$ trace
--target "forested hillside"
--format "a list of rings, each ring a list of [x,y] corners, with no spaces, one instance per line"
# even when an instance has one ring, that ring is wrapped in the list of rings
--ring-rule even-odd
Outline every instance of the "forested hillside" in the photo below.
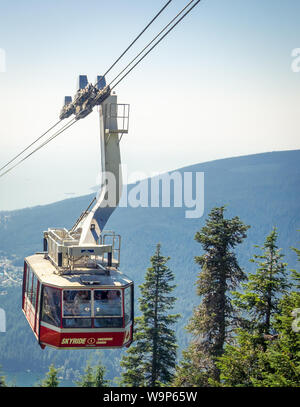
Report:
[[[161,243],[161,250],[164,256],[170,256],[169,267],[173,270],[177,287],[173,293],[177,298],[174,310],[182,315],[176,327],[177,338],[180,348],[185,347],[188,341],[188,337],[184,327],[199,299],[196,295],[195,284],[199,269],[194,260],[194,256],[201,254],[200,246],[194,239],[195,233],[204,225],[206,216],[214,206],[226,205],[228,217],[238,216],[246,224],[251,226],[247,233],[248,237],[238,249],[238,259],[245,271],[249,272],[254,267],[249,261],[255,252],[254,244],[261,245],[274,226],[278,228],[278,246],[282,248],[289,268],[296,268],[296,254],[289,248],[299,246],[300,212],[300,151],[274,152],[213,161],[183,168],[177,171],[204,172],[205,179],[204,214],[200,219],[186,219],[185,214],[186,208],[134,208],[126,207],[118,208],[112,216],[106,228],[113,230],[122,235],[121,269],[135,281],[136,287],[142,283],[151,256],[157,243]],[[11,286],[1,286],[0,307],[7,312],[7,333],[0,333],[0,364],[4,370],[28,370],[45,372],[51,363],[64,367],[64,375],[72,379],[76,374],[76,370],[82,370],[88,358],[100,358],[107,367],[108,379],[120,374],[119,362],[123,351],[59,351],[48,349],[41,351],[21,311],[21,287],[16,283]],[[42,249],[42,232],[49,227],[71,227],[79,215],[88,205],[93,195],[89,195],[84,197],[69,199],[49,205],[8,212],[0,212],[0,257],[11,259],[14,266],[22,266],[24,257]],[[140,294],[137,288],[136,297]]]

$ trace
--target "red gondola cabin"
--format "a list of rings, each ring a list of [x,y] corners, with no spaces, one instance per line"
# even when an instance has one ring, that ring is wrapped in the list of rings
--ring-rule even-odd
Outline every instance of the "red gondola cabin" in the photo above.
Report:
[[[91,112],[93,105],[99,105],[101,158],[101,189],[89,206],[81,215],[70,230],[63,228],[50,228],[44,234],[44,252],[25,258],[22,309],[41,347],[50,346],[57,348],[117,348],[130,345],[132,341],[133,323],[133,282],[118,270],[120,262],[120,236],[111,231],[104,231],[105,225],[118,204],[122,188],[122,180],[120,146],[121,137],[128,132],[129,105],[117,103],[117,94],[110,95],[109,86],[105,86],[105,77],[99,77],[97,88],[87,82],[86,76],[80,76],[80,86],[73,103],[67,97],[67,112],[64,107],[61,119],[76,112],[76,120]],[[108,182],[107,174],[115,180],[115,182]],[[94,97],[89,99],[92,92]]]
[[[117,270],[110,270],[109,275],[105,270],[99,269],[92,270],[81,268],[70,274],[59,275],[53,264],[42,253],[27,257],[24,264],[23,293],[22,309],[41,347],[49,346],[57,348],[117,348],[130,345],[132,341],[133,321],[133,282],[126,276]]]

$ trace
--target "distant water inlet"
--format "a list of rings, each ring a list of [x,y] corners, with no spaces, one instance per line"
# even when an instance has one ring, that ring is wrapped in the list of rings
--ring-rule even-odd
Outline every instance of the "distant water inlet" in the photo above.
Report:
[[[189,172],[175,171],[157,175],[152,173],[150,176],[145,173],[139,172],[131,173],[129,178],[126,166],[122,165],[119,172],[121,179],[116,180],[114,173],[107,172],[99,174],[101,181],[97,180],[97,183],[101,185],[98,197],[105,185],[107,192],[101,204],[102,207],[115,207],[115,206],[136,208],[141,207],[145,208],[149,207],[154,208],[168,208],[172,207],[185,209],[185,218],[200,218],[204,212],[204,172]],[[120,187],[121,191],[116,191],[118,184]],[[118,204],[118,196],[122,196]],[[133,185],[128,186],[134,181]]]

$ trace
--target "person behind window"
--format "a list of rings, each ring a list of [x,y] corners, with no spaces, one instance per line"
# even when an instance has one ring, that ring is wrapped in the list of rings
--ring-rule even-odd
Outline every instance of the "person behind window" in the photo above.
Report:
[[[94,291],[94,312],[96,316],[100,316],[102,313],[102,309],[103,305],[107,300],[107,291],[103,290],[96,290],[98,291]]]
[[[73,291],[66,290],[63,295],[64,301],[64,316],[71,316],[75,315],[75,312]]]
[[[119,305],[120,301],[120,291],[116,290],[108,290],[107,295],[107,297],[110,303],[116,303],[114,304],[118,303]]]
[[[94,326],[98,328],[111,328],[113,327],[118,328],[122,327],[123,323],[121,308],[121,294],[119,290],[94,290],[94,316],[96,317],[94,320]]]
[[[55,301],[53,297],[53,293],[50,287],[46,287],[44,288],[43,301],[43,307],[42,320],[51,324],[53,324],[56,326],[60,326],[60,311],[58,308],[59,304],[55,304]]]
[[[70,328],[91,327],[91,318],[79,318],[82,317],[91,316],[91,294],[89,290],[64,290],[64,316],[69,317],[63,319],[63,327]]]
[[[120,291],[118,290],[108,290],[107,296],[108,300],[108,309],[110,313],[110,315],[115,316],[113,315],[117,316],[121,315],[121,304]]]
[[[99,290],[94,292],[94,299],[95,315],[100,316],[121,316],[121,299],[119,290]]]
[[[79,290],[74,299],[74,315],[76,314],[80,316],[90,316],[91,314],[91,308],[90,299],[91,301],[90,291],[85,290],[87,291]]]

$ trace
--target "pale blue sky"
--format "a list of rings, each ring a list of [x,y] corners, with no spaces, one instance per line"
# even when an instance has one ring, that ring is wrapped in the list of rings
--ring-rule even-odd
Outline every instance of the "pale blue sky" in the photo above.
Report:
[[[131,103],[130,132],[122,141],[122,157],[130,172],[140,172],[147,175],[214,159],[277,150],[299,149],[300,73],[291,71],[292,49],[300,47],[300,2],[296,0],[203,0],[190,14],[117,88],[119,102]],[[86,74],[93,83],[97,74],[103,73],[166,2],[165,0],[139,1],[54,0],[0,1],[0,48],[6,52],[6,72],[0,74],[0,167],[49,127],[57,121],[64,95],[74,94],[78,74]],[[68,197],[67,193],[84,194],[95,185],[99,169],[98,118],[94,112],[0,181],[0,209],[12,209],[51,202]],[[188,1],[173,0],[169,7],[107,78],[109,81]]]

